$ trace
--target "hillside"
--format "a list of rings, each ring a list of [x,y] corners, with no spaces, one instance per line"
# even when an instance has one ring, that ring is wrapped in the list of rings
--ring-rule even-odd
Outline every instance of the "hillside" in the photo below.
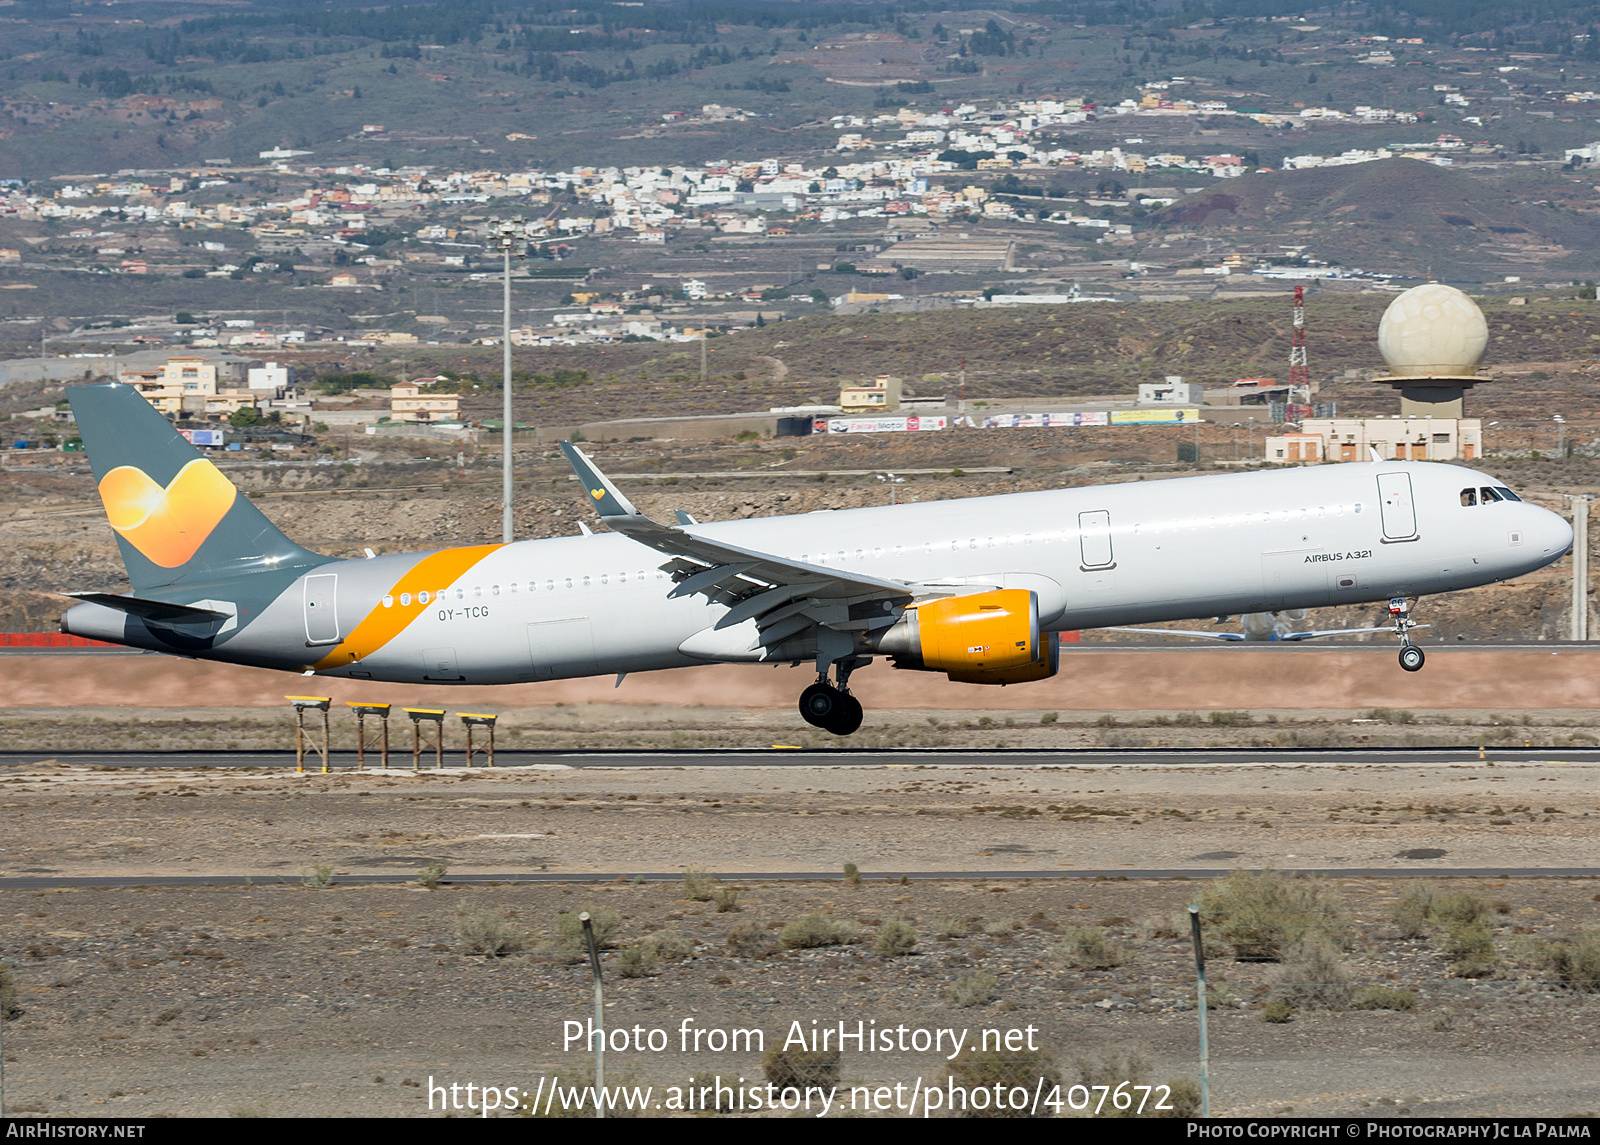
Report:
[[[1314,244],[1317,254],[1350,267],[1399,275],[1429,266],[1437,277],[1460,282],[1494,282],[1540,263],[1543,272],[1567,272],[1582,278],[1594,277],[1593,251],[1600,246],[1600,221],[1549,206],[1532,204],[1462,172],[1411,159],[1396,160],[1251,176],[1230,181],[1224,189],[1192,196],[1156,214],[1157,224],[1215,235],[1236,235],[1249,244]]]

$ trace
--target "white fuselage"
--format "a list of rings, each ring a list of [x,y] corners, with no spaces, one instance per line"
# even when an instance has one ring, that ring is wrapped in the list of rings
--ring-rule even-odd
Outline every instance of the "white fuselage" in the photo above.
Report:
[[[1335,465],[1078,488],[697,525],[691,530],[727,543],[835,570],[922,585],[992,585],[1035,590],[1043,627],[1064,630],[1421,596],[1506,580],[1553,562],[1571,545],[1571,529],[1559,515],[1520,501],[1463,505],[1461,489],[1500,485],[1497,480],[1455,465],[1396,463]],[[327,674],[384,680],[497,683],[652,670],[741,657],[686,653],[679,647],[714,624],[727,609],[700,594],[672,600],[661,554],[616,533],[520,542],[496,549],[450,583],[430,588],[428,604],[378,603],[415,554],[323,565],[342,635],[377,608],[409,608],[415,613],[390,640],[348,666],[322,666]],[[317,648],[289,648],[273,635],[305,628],[303,593],[291,589],[213,656],[292,669],[316,664]]]

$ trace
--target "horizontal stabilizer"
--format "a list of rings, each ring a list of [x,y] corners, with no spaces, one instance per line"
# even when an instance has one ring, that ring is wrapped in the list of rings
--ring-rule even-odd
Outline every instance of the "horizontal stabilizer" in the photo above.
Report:
[[[151,624],[168,625],[176,623],[199,624],[226,622],[232,614],[208,609],[137,597],[95,592],[70,592],[63,595],[137,616]]]

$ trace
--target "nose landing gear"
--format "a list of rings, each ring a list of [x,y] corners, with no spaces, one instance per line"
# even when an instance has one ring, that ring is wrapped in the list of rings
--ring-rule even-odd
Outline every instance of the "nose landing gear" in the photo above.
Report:
[[[863,707],[848,691],[847,680],[855,665],[841,660],[838,665],[839,682],[836,686],[825,673],[819,673],[818,680],[803,691],[799,700],[799,713],[807,722],[840,737],[851,735],[860,727],[864,717]]]
[[[1390,599],[1389,610],[1395,633],[1402,643],[1398,658],[1402,669],[1409,672],[1416,672],[1421,670],[1425,663],[1425,655],[1422,649],[1411,642],[1410,630],[1418,626],[1416,622],[1410,619],[1410,605],[1403,596]]]

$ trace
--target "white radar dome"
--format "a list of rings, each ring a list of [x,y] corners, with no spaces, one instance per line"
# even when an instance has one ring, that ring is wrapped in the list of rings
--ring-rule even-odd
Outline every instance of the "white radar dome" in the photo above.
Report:
[[[1458,377],[1474,375],[1485,353],[1488,335],[1486,320],[1477,305],[1462,291],[1444,284],[1429,284],[1409,289],[1395,298],[1381,318],[1378,335],[1379,351],[1394,377]]]

